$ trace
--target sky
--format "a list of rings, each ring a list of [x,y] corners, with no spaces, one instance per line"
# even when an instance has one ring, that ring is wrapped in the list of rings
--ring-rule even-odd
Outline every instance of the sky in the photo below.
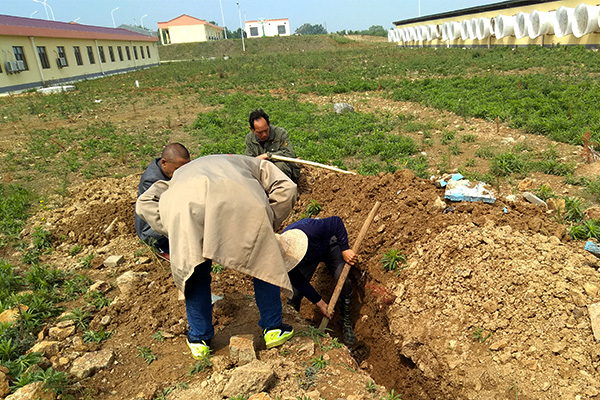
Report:
[[[422,16],[500,2],[501,0],[364,0],[241,0],[209,0],[45,0],[48,7],[44,7],[43,0],[0,0],[0,14],[51,20],[53,14],[56,21],[67,22],[75,21],[82,24],[112,27],[114,18],[115,25],[126,24],[142,25],[156,31],[158,22],[165,22],[184,14],[209,21],[214,21],[220,26],[226,25],[232,32],[241,26],[237,3],[243,20],[289,18],[292,32],[304,23],[321,24],[330,32],[336,32],[342,30],[365,30],[374,25],[380,25],[387,29],[392,28],[393,22],[419,16],[419,7]],[[224,25],[221,11],[221,4],[223,9]]]

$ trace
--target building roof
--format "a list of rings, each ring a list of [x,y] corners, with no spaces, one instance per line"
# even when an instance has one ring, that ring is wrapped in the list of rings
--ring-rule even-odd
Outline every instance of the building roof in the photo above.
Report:
[[[223,30],[223,28],[208,22],[206,20],[202,20],[185,14],[180,15],[182,16],[177,17],[165,22],[158,22],[158,27],[161,29],[168,29],[169,27],[176,26],[202,25],[207,25],[213,27],[217,29]]]
[[[247,23],[252,23],[269,22],[284,21],[288,21],[289,23],[289,19],[287,18],[281,18],[277,19],[268,19],[254,20],[244,21]]]
[[[394,25],[403,25],[424,22],[432,20],[451,18],[467,15],[513,8],[552,2],[560,2],[560,0],[510,0],[502,2],[462,9],[436,14],[424,16],[398,21],[393,22]]]
[[[143,27],[130,25],[126,24],[122,24],[117,28],[122,29],[123,29],[137,33],[150,36],[156,36],[158,35],[157,31],[153,31]]]
[[[0,15],[0,35],[9,36],[24,36],[41,37],[64,38],[87,39],[121,40],[134,41],[147,41],[151,42],[159,40],[154,37],[140,34],[123,29],[96,26],[62,22],[50,21],[39,19]]]

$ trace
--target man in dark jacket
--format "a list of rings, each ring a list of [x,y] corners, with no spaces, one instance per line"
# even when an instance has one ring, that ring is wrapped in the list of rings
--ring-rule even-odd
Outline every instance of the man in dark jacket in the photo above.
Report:
[[[250,114],[249,123],[251,131],[246,135],[245,146],[245,155],[271,161],[292,180],[297,184],[300,174],[300,168],[296,163],[284,161],[271,160],[271,155],[276,155],[295,158],[295,153],[286,130],[280,127],[275,127],[270,125],[269,116],[261,109],[256,109]]]
[[[358,260],[358,255],[349,247],[346,228],[340,217],[334,216],[329,218],[319,219],[303,219],[292,224],[285,228],[284,232],[290,230],[297,229],[305,233],[308,239],[308,247],[304,258],[288,274],[294,290],[293,297],[288,301],[296,310],[300,310],[300,304],[303,297],[315,304],[324,316],[331,319],[327,311],[328,304],[323,300],[310,283],[312,277],[319,263],[324,262],[326,266],[334,275],[336,282],[339,278],[346,262],[353,266]],[[352,289],[350,279],[347,278],[342,289],[340,297],[340,315],[339,319],[343,334],[343,342],[350,346],[355,344],[356,340],[351,319],[351,299]]]
[[[171,143],[164,148],[161,156],[154,159],[142,175],[140,181],[138,188],[138,197],[146,191],[158,180],[170,180],[177,169],[190,161],[190,156],[188,150],[181,143]],[[141,240],[147,243],[155,245],[160,255],[169,260],[169,246],[168,239],[154,231],[149,225],[135,213],[135,230]]]

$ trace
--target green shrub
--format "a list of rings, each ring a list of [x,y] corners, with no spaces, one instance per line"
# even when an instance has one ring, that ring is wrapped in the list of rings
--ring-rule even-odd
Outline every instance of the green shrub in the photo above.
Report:
[[[406,263],[406,256],[398,250],[392,247],[389,251],[384,254],[381,260],[382,266],[385,271],[393,271],[397,269],[400,264]]]

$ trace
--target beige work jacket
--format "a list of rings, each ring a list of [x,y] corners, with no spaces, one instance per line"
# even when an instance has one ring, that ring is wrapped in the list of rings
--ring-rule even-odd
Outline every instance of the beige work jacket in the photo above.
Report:
[[[136,204],[136,213],[156,231],[169,238],[171,267],[175,284],[185,294],[185,282],[193,273],[195,266],[209,259],[228,267],[289,290],[292,288],[274,232],[288,216],[296,200],[296,185],[275,166],[268,161],[240,155],[212,155],[196,159],[176,170],[170,181],[158,181],[139,197]]]

